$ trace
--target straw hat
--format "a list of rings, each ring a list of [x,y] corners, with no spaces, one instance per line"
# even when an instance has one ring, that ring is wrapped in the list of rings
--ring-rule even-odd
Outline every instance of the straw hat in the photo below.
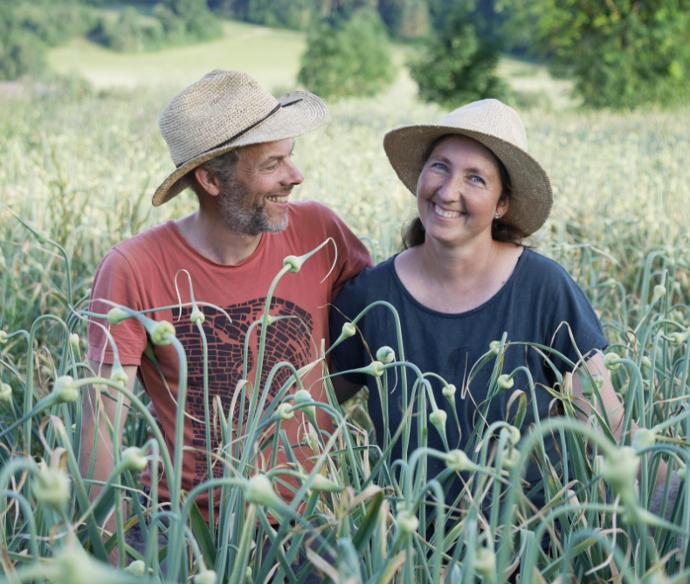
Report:
[[[187,173],[209,160],[240,146],[274,141],[295,137],[317,128],[328,118],[326,106],[316,95],[303,91],[296,91],[277,99],[264,89],[251,77],[245,73],[235,71],[213,70],[173,98],[161,115],[159,122],[160,131],[167,144],[176,169],[165,179],[155,192],[152,202],[154,206],[159,206],[178,194],[188,186]]]
[[[537,161],[528,154],[526,131],[517,112],[496,99],[484,99],[463,106],[446,115],[435,125],[416,125],[398,128],[387,133],[384,139],[384,148],[391,164],[400,179],[412,193],[416,195],[416,185],[430,147],[435,140],[447,134],[460,134],[474,139],[492,151],[506,167],[511,180],[512,192],[508,211],[502,220],[520,230],[526,235],[533,233],[542,226],[549,214],[552,204],[552,190],[547,174]]]

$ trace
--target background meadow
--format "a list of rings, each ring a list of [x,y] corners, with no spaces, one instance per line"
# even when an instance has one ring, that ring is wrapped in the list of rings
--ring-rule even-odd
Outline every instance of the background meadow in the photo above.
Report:
[[[510,574],[519,575],[520,582],[566,581],[686,582],[690,578],[690,492],[682,488],[679,497],[650,515],[654,484],[661,458],[686,482],[690,418],[687,416],[690,316],[690,109],[686,105],[670,111],[648,106],[640,111],[584,110],[567,90],[573,85],[567,80],[551,78],[544,67],[504,57],[499,66],[517,95],[542,96],[537,103],[523,98],[523,118],[528,128],[530,150],[551,175],[556,201],[548,224],[532,240],[537,249],[564,264],[590,298],[609,336],[611,356],[608,359],[616,388],[626,404],[626,425],[633,419],[650,432],[630,448],[629,436],[615,446],[604,422],[594,431],[575,421],[477,429],[477,450],[447,461],[450,473],[474,472],[450,525],[450,510],[434,506],[435,486],[411,463],[396,477],[387,454],[371,448],[362,400],[343,409],[332,407],[342,431],[332,440],[316,433],[314,454],[320,457],[320,469],[304,475],[305,488],[298,495],[306,510],[301,520],[251,479],[241,445],[252,443],[262,425],[281,424],[276,406],[253,410],[255,417],[239,442],[217,454],[226,466],[223,507],[217,527],[197,520],[181,506],[170,511],[185,519],[170,527],[168,547],[155,545],[157,503],[149,500],[128,519],[120,514],[122,499],[140,491],[134,454],[146,455],[148,465],[163,455],[145,434],[152,427],[141,410],[123,437],[117,456],[123,465],[97,508],[90,508],[84,497],[90,477],[80,476],[73,464],[79,442],[80,406],[69,390],[86,391],[79,380],[92,377],[84,363],[83,310],[97,263],[112,244],[170,218],[194,211],[194,197],[189,192],[154,210],[149,203],[153,191],[171,168],[156,120],[172,95],[214,67],[245,69],[277,94],[293,88],[305,44],[305,34],[234,22],[222,22],[223,37],[152,52],[112,52],[81,37],[50,50],[45,54],[51,70],[61,75],[41,80],[0,84],[0,581],[92,582],[142,581],[142,578],[210,582],[303,581],[307,570],[291,570],[295,557],[308,540],[315,561],[334,582],[504,581]],[[377,261],[398,250],[402,224],[415,214],[413,197],[399,184],[380,146],[386,130],[409,123],[432,121],[445,109],[419,102],[415,85],[403,65],[414,51],[409,45],[395,45],[394,61],[399,66],[393,84],[373,98],[348,98],[331,103],[331,120],[326,128],[298,139],[295,158],[307,178],[294,197],[319,200],[334,208],[368,245]],[[549,461],[540,459],[550,499],[549,508],[537,514],[522,497],[519,473],[541,434],[555,432],[572,464],[566,477],[552,472]],[[124,532],[139,521],[146,533],[154,533],[144,556],[124,553]],[[115,535],[99,532],[95,524],[114,511],[119,525]],[[408,383],[422,412],[437,407],[425,402],[423,384]],[[278,531],[266,521],[266,509],[293,519]],[[103,563],[112,549],[120,549],[119,572]],[[310,406],[286,395],[284,401],[300,410]],[[478,500],[492,501],[496,510],[486,515]],[[126,446],[144,447],[122,457]],[[573,412],[564,389],[565,412]],[[510,513],[499,502],[515,502]]]

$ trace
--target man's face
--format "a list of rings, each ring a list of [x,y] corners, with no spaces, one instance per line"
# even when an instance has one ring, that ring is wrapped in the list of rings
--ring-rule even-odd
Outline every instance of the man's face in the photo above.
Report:
[[[226,225],[230,230],[249,235],[257,235],[264,231],[277,232],[284,230],[288,224],[288,197],[293,187],[303,182],[303,176],[291,159],[294,143],[291,138],[267,143],[247,146],[240,150],[233,177],[228,181],[220,185],[220,192],[218,196],[219,207]]]

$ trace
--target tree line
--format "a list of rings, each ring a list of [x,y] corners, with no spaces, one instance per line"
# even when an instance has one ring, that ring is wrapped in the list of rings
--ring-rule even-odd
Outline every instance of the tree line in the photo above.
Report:
[[[96,9],[113,6],[112,0],[27,0],[0,3],[0,78],[10,79],[41,70],[43,50],[80,33],[114,50],[144,50],[219,37],[222,31],[218,16],[264,25],[308,31],[308,41],[299,77],[301,83],[326,97],[375,94],[394,78],[389,45],[391,39],[414,44],[409,69],[419,86],[420,98],[449,105],[487,96],[508,96],[508,88],[495,71],[501,52],[537,59],[548,64],[554,74],[571,78],[584,103],[593,107],[630,108],[646,104],[672,105],[686,100],[690,71],[690,0],[438,0],[133,0],[119,2],[117,12]]]

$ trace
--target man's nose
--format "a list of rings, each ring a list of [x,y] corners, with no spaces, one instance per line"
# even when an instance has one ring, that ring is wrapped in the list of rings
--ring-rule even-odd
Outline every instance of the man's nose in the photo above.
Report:
[[[291,159],[286,159],[288,172],[286,180],[289,184],[295,186],[301,184],[304,180],[304,176],[296,165]]]

